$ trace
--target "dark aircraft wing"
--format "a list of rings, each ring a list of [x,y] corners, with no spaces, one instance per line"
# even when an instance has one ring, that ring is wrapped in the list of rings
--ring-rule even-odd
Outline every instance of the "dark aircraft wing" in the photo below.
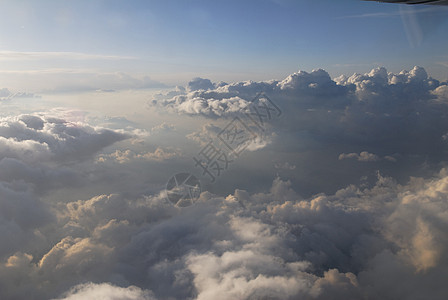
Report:
[[[407,4],[422,4],[441,5],[448,5],[448,0],[365,0],[368,1],[387,2],[388,3]]]

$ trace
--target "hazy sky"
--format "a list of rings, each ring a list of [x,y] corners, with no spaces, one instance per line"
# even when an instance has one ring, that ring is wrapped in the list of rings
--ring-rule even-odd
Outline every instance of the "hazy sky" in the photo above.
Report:
[[[424,67],[439,79],[446,79],[448,75],[446,48],[448,43],[446,37],[448,23],[445,17],[447,7],[406,7],[381,3],[350,0],[294,1],[290,0],[230,1],[24,1],[0,1],[0,45],[1,79],[11,87],[19,88],[19,81],[28,81],[24,88],[31,90],[67,88],[76,77],[74,73],[87,73],[95,76],[119,72],[141,79],[145,76],[169,84],[185,83],[194,76],[202,76],[217,80],[255,80],[280,79],[300,69],[310,71],[315,68],[324,68],[334,76],[364,71],[368,68],[386,66],[392,71],[412,68],[415,64]],[[37,83],[39,77],[54,81]]]
[[[215,300],[307,299],[322,300],[368,299],[447,300],[448,269],[448,9],[434,6],[408,6],[351,0],[263,1],[0,1],[0,299]],[[175,206],[179,194],[187,196]]]

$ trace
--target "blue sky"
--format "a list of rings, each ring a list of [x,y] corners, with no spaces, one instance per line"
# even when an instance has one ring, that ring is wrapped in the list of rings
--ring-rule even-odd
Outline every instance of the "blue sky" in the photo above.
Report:
[[[353,0],[335,1],[326,0],[316,1],[266,0],[260,1],[96,1],[2,1],[0,5],[0,47],[3,72],[34,71],[67,71],[124,72],[132,76],[145,76],[169,84],[183,83],[196,76],[207,77],[216,80],[262,80],[274,78],[280,79],[300,69],[310,71],[316,68],[326,69],[332,76],[369,71],[372,67],[385,66],[391,71],[410,69],[415,65],[422,65],[435,77],[443,80],[448,77],[446,50],[448,46],[446,35],[448,24],[445,20],[448,12],[444,7],[419,6],[418,8]],[[35,56],[22,59],[29,52],[45,52],[45,55]],[[94,55],[90,57],[66,54],[61,56],[61,52]],[[12,84],[18,89],[20,79]]]

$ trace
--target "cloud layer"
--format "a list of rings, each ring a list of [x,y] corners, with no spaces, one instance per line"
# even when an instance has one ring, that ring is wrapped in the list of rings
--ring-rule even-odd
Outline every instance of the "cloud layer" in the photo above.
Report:
[[[327,72],[321,69],[310,72],[300,71],[291,75],[280,81],[276,80],[257,82],[214,83],[209,80],[197,78],[190,82],[186,88],[178,88],[164,94],[156,95],[150,103],[150,107],[184,116],[200,117],[205,123],[201,129],[187,135],[189,139],[203,144],[214,139],[234,117],[238,116],[256,133],[262,146],[255,148],[271,154],[258,157],[258,161],[272,164],[285,163],[304,166],[296,171],[297,179],[294,183],[299,184],[301,189],[309,189],[305,194],[311,194],[323,191],[334,193],[337,188],[353,183],[353,179],[347,173],[361,177],[381,169],[404,184],[412,176],[428,176],[432,172],[437,172],[446,160],[448,123],[447,83],[435,80],[421,67],[393,74],[382,67],[363,74],[331,78]],[[250,119],[246,116],[257,93],[263,93],[282,110],[282,114],[277,118],[273,109],[270,117],[259,108],[264,122],[262,131],[256,123],[258,116],[252,113]],[[303,174],[308,170],[319,170],[326,174],[337,172],[338,187],[326,189],[333,178],[321,178],[311,184],[324,183],[312,188],[310,184],[303,184],[311,174]],[[372,162],[359,169],[359,173],[353,168],[354,162]],[[393,168],[389,165],[394,162],[398,163]],[[317,177],[323,174],[312,174]],[[349,171],[342,173],[348,167]]]
[[[332,79],[324,70],[294,73],[281,81],[225,83],[196,78],[186,86],[155,97],[151,105],[177,113],[182,121],[150,125],[146,131],[121,117],[110,117],[104,126],[91,125],[85,115],[66,111],[12,115],[0,118],[0,290],[0,297],[7,299],[361,299],[445,299],[448,292],[446,284],[448,261],[444,255],[448,250],[448,172],[444,167],[448,132],[447,85],[431,78],[423,68],[393,74],[380,67],[368,73]],[[222,180],[233,187],[232,192],[212,194],[206,187],[195,204],[184,208],[175,207],[166,199],[163,185],[155,184],[168,172],[194,168],[192,161],[186,162],[187,143],[196,142],[201,146],[220,133],[223,124],[250,111],[251,99],[262,91],[283,111],[279,118],[271,118],[261,130],[255,122],[249,126],[257,131],[260,143],[242,156]],[[184,125],[190,124],[191,116],[201,116],[197,132],[185,134]],[[177,143],[170,148],[158,144],[168,132]],[[308,193],[301,187],[313,185],[323,189]],[[374,173],[372,181],[363,178]],[[269,181],[268,189],[264,184],[265,176]]]
[[[301,199],[291,188],[289,182],[275,179],[269,193],[249,194],[241,189],[224,198],[204,193],[195,205],[185,209],[175,208],[160,196],[137,199],[127,199],[117,195],[104,195],[85,200],[67,203],[56,212],[58,219],[49,227],[39,227],[40,238],[53,240],[54,246],[42,252],[34,247],[8,255],[0,268],[3,296],[9,298],[21,298],[31,289],[37,299],[57,296],[70,286],[85,282],[62,295],[63,299],[77,299],[86,295],[116,299],[153,299],[187,298],[204,299],[260,299],[268,297],[276,299],[359,299],[395,298],[418,299],[430,294],[432,299],[443,299],[448,291],[439,280],[446,277],[447,261],[443,255],[447,250],[447,207],[446,203],[448,175],[443,172],[431,180],[416,179],[405,186],[398,185],[392,179],[379,176],[376,185],[368,190],[350,186],[332,195],[318,195],[309,199]],[[105,283],[92,285],[89,281]],[[39,239],[35,231],[33,239]]]
[[[323,70],[316,70],[309,73],[302,71],[293,74],[281,81],[222,83],[212,83],[208,80],[198,78],[189,83],[187,89],[181,88],[163,95],[158,95],[152,100],[151,105],[182,114],[203,116],[207,118],[232,117],[246,112],[252,100],[258,93],[263,92],[285,112],[278,120],[274,118],[268,122],[283,131],[294,133],[306,131],[319,136],[337,138],[342,142],[363,144],[371,146],[375,143],[380,144],[385,155],[403,152],[412,152],[412,154],[441,154],[439,150],[445,148],[444,134],[448,131],[448,124],[446,120],[447,108],[447,83],[442,83],[430,77],[422,67],[415,67],[409,71],[403,71],[397,74],[391,73],[384,68],[377,68],[366,74],[355,74],[349,77],[343,76],[333,79]],[[413,144],[417,137],[421,142]]]

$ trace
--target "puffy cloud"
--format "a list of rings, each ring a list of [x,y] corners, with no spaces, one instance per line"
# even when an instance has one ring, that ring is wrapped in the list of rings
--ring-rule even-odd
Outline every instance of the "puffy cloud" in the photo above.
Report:
[[[197,299],[243,299],[264,298],[268,297],[278,299],[291,299],[294,297],[304,297],[309,296],[310,284],[313,277],[302,271],[307,267],[306,263],[285,263],[275,256],[265,255],[249,250],[241,250],[239,251],[230,251],[226,252],[220,256],[215,255],[211,253],[202,255],[192,256],[187,260],[188,267],[195,276],[194,283],[198,293]]]
[[[379,176],[377,184],[368,190],[350,186],[332,195],[319,195],[303,200],[291,189],[291,183],[276,179],[269,192],[252,194],[239,190],[225,198],[203,193],[196,205],[183,209],[173,207],[161,196],[127,199],[120,195],[103,195],[58,206],[58,219],[40,229],[43,234],[59,238],[49,250],[17,252],[5,256],[0,272],[4,294],[11,298],[17,297],[27,290],[36,290],[36,299],[53,298],[68,290],[61,298],[103,296],[108,299],[113,291],[122,298],[129,297],[185,298],[206,299],[253,299],[270,297],[276,299],[341,299],[374,298],[379,297],[417,299],[423,292],[435,299],[443,299],[443,286],[438,284],[446,274],[447,261],[443,256],[447,246],[447,208],[444,200],[448,191],[448,177],[445,171],[432,180],[415,179],[405,186],[400,186],[390,179]],[[17,286],[16,278],[26,279],[26,285]],[[77,285],[87,281],[112,283]],[[386,285],[385,278],[398,289],[391,289]],[[439,286],[439,291],[433,292],[434,284]],[[410,284],[404,288],[403,278]]]
[[[259,91],[272,90],[274,86],[272,82],[262,83],[257,83],[252,81],[229,84],[224,83],[213,85],[206,85],[206,88],[199,88],[197,82],[193,80],[192,87],[188,85],[187,90],[183,89],[178,89],[174,92],[168,93],[165,95],[156,95],[149,104],[170,109],[172,111],[192,115],[198,114],[210,117],[222,117],[239,114],[245,111],[247,107]],[[203,85],[204,79],[198,81]]]
[[[199,123],[192,133],[186,134],[189,139],[197,141],[202,147],[211,141],[218,142],[217,135],[237,115],[260,137],[258,151],[243,153],[246,159],[237,161],[230,167],[234,173],[233,178],[220,185],[219,191],[230,192],[235,184],[254,187],[268,184],[277,171],[283,176],[288,175],[303,195],[309,196],[320,192],[333,193],[344,186],[362,181],[366,184],[374,184],[375,172],[379,170],[405,184],[410,176],[429,176],[446,162],[448,123],[448,102],[444,100],[443,90],[446,85],[435,80],[420,66],[410,70],[396,73],[389,72],[384,68],[376,68],[366,73],[332,78],[323,70],[309,72],[299,71],[279,81],[216,83],[214,89],[189,91],[186,87],[155,96],[152,102],[152,108],[185,116],[185,121],[194,119],[186,116],[198,116],[194,121]],[[263,93],[282,110],[282,114],[264,118],[264,128],[260,128],[244,113],[258,92]],[[277,164],[286,161],[298,167],[292,172],[278,168]],[[255,164],[260,172],[248,172]],[[379,158],[369,157],[368,152]],[[353,159],[342,159],[347,155]],[[361,165],[356,161],[367,162]],[[236,104],[232,108],[229,103]]]
[[[205,90],[210,90],[215,88],[215,85],[208,79],[199,78],[195,78],[189,82],[187,86],[188,91]]]
[[[55,261],[57,247],[46,254],[49,241],[58,237],[53,235],[45,236],[42,232],[42,228],[51,227],[58,221],[53,205],[43,200],[49,193],[59,189],[74,188],[86,183],[80,171],[66,165],[75,162],[79,163],[87,159],[92,159],[97,152],[115,142],[128,138],[130,135],[103,128],[93,127],[81,122],[69,122],[49,113],[47,114],[32,114],[4,117],[0,120],[0,141],[2,145],[0,153],[0,237],[2,241],[0,249],[0,257],[6,269],[0,272],[12,272],[12,281],[17,280],[28,274],[32,277],[37,271],[36,262],[40,259],[39,270],[43,272],[49,261]],[[88,243],[80,241],[78,248],[81,252],[96,249],[93,245],[89,248]],[[3,298],[13,298],[12,286],[4,289]],[[36,289],[36,298],[44,298],[42,292]],[[72,256],[64,255],[59,258],[65,261]],[[64,234],[61,242],[70,238]],[[49,269],[57,269],[57,263]],[[106,248],[99,248],[101,253]],[[32,281],[30,287],[37,283]]]
[[[425,106],[432,106],[429,100],[434,99],[434,95],[443,95],[444,85],[440,86],[439,82],[429,76],[423,68],[415,67],[410,71],[403,71],[397,74],[387,72],[386,68],[377,68],[366,74],[355,74],[349,77],[343,76],[331,80],[328,73],[321,69],[309,73],[300,71],[289,76],[282,81],[253,82],[249,81],[245,82],[214,84],[204,79],[196,79],[188,85],[207,82],[203,88],[196,88],[178,89],[169,93],[156,95],[151,103],[156,106],[170,109],[176,112],[193,115],[198,114],[209,117],[221,117],[244,112],[247,106],[259,92],[264,92],[281,107],[302,113],[308,109],[315,110],[322,109],[331,110],[350,110],[345,114],[350,114],[352,110],[375,115],[381,118],[384,113],[391,117],[395,114],[404,114],[397,110],[410,105],[406,112],[419,110]],[[344,111],[340,111],[340,118],[333,120],[338,123],[333,125],[343,126],[347,117],[341,119],[344,115]]]
[[[77,277],[93,267],[101,265],[107,262],[112,249],[102,244],[92,242],[89,238],[73,238],[69,236],[64,238],[59,242],[41,258],[38,264],[39,271],[43,274],[49,274],[46,276],[55,277],[71,277],[72,275],[66,272],[68,267],[72,268],[73,272]],[[95,270],[91,273],[95,274]]]
[[[152,290],[156,297],[164,298],[227,299],[248,299],[268,297],[276,299],[295,299],[299,297],[314,299],[376,298],[379,294],[386,298],[401,297],[415,299],[424,292],[436,299],[442,299],[442,291],[432,293],[433,280],[444,277],[447,263],[442,254],[446,249],[446,207],[441,199],[445,198],[447,177],[444,170],[438,177],[431,180],[415,179],[405,186],[400,186],[390,179],[379,176],[376,186],[364,190],[351,186],[332,195],[319,195],[309,199],[301,199],[290,187],[289,183],[276,179],[269,193],[250,194],[239,190],[223,199],[204,194],[196,205],[184,210],[176,209],[156,198],[136,201],[128,201],[117,195],[99,197],[67,205],[70,219],[86,229],[82,234],[92,237],[64,239],[45,256],[54,256],[55,249],[60,253],[55,261],[63,262],[62,257],[75,257],[72,263],[66,258],[67,268],[76,261],[81,266],[86,259],[100,249],[104,257],[95,259],[98,264],[95,272],[104,273],[112,267],[101,264],[104,259],[115,264],[112,268],[113,278],[120,278],[121,285],[134,284],[145,290]],[[391,289],[385,285],[384,279],[403,288],[402,277],[409,282],[420,282],[402,289]],[[9,259],[9,264],[19,264],[18,256]],[[82,275],[94,272],[77,267]],[[106,275],[97,275],[102,280],[108,280]],[[381,269],[387,266],[388,273]]]
[[[339,160],[350,159],[355,159],[362,162],[374,162],[382,160],[382,159],[394,162],[397,160],[394,157],[390,156],[385,156],[384,158],[380,158],[378,155],[364,151],[363,151],[358,154],[356,153],[343,153],[339,155]]]
[[[18,158],[27,161],[53,160],[58,161],[77,161],[89,158],[105,147],[122,140],[129,138],[130,135],[103,128],[97,128],[78,122],[74,123],[50,116],[22,115],[17,117],[7,117],[0,119],[0,143],[3,145],[0,157]]]
[[[156,96],[151,103],[155,106],[182,114],[199,115],[210,118],[235,116],[247,112],[251,102],[259,92],[263,92],[284,112],[280,118],[265,118],[268,124],[280,131],[276,145],[288,144],[292,137],[307,132],[319,139],[325,140],[336,139],[341,143],[364,145],[366,151],[371,152],[376,145],[382,153],[437,156],[443,152],[444,146],[442,137],[448,130],[447,118],[448,108],[444,96],[445,85],[430,77],[422,67],[415,67],[409,71],[403,71],[397,74],[388,72],[385,68],[377,68],[366,74],[355,74],[349,77],[343,76],[333,79],[323,70],[318,70],[308,73],[303,71],[290,75],[282,81],[250,82],[240,82],[194,90],[177,89],[175,93]],[[422,141],[417,145],[411,142],[418,138]]]
[[[439,101],[447,101],[448,99],[448,85],[445,84],[438,87],[433,91],[433,94],[436,95]]]
[[[200,131],[196,131],[186,136],[187,138],[199,143],[199,144],[203,146],[205,145],[215,138],[222,130],[222,128],[210,123],[208,123],[203,125]]]
[[[156,97],[156,104],[165,106],[176,112],[213,118],[234,115],[247,107],[256,92],[263,91],[282,108],[282,117],[271,121],[275,134],[269,129],[260,134],[264,151],[257,151],[240,159],[241,167],[230,174],[234,192],[215,195],[205,190],[194,205],[183,208],[175,207],[164,197],[163,186],[153,182],[162,168],[157,162],[153,169],[140,166],[145,159],[163,161],[178,154],[156,146],[151,153],[141,145],[124,144],[135,126],[124,118],[113,118],[103,127],[88,124],[84,115],[32,114],[5,117],[0,120],[0,240],[0,271],[0,297],[8,299],[84,299],[88,298],[123,299],[337,299],[445,299],[448,291],[443,279],[447,277],[448,261],[443,254],[448,251],[448,172],[444,169],[433,177],[407,179],[412,173],[409,168],[416,165],[414,157],[422,156],[426,165],[444,163],[444,135],[448,132],[444,86],[434,80],[420,67],[394,74],[381,67],[368,73],[332,79],[324,70],[294,73],[282,81],[223,83],[213,83],[204,79],[195,79],[187,86]],[[405,182],[378,173],[374,183],[348,184],[332,193],[318,192],[308,196],[300,187],[319,181],[326,187],[345,175],[350,180],[359,177],[358,170],[400,169],[404,166]],[[270,188],[261,184],[243,189],[246,175],[272,177],[286,169],[291,180],[274,179]],[[203,143],[220,133],[221,124],[205,124],[201,130],[188,135],[189,139]],[[146,132],[162,133],[180,125],[167,122]],[[133,184],[137,186],[154,184],[153,191],[121,188]],[[122,162],[118,164],[92,164],[94,158]],[[314,170],[313,176],[297,180],[296,173]],[[270,171],[264,174],[260,161],[269,163]],[[366,162],[352,167],[349,159]],[[110,147],[116,142],[123,142],[116,148]]]
[[[310,95],[320,97],[329,97],[336,99],[340,96],[345,96],[350,89],[343,85],[338,84],[330,78],[329,74],[325,70],[319,69],[320,70],[315,70],[310,73],[300,71],[289,76],[282,81],[277,83],[277,86],[280,90],[295,94],[306,95]],[[329,99],[327,100],[331,101],[333,100]]]
[[[175,131],[176,129],[175,125],[164,122],[152,128],[151,129],[151,133],[161,133],[169,131]]]
[[[129,149],[121,151],[122,150],[117,150],[110,154],[100,154],[96,161],[99,162],[104,162],[111,159],[120,163],[124,163],[128,162],[132,160],[141,160],[158,161],[162,161],[181,156],[180,155],[179,151],[168,151],[158,147],[154,152],[150,152],[136,153]]]
[[[146,291],[134,286],[126,287],[128,288],[118,287],[108,283],[97,284],[91,283],[87,283],[85,284],[81,284],[72,288],[72,289],[63,295],[63,298],[57,298],[63,300],[76,300],[87,299],[128,300],[149,300],[156,299],[151,296],[150,291]]]
[[[277,101],[281,98],[295,97],[297,96],[301,97],[298,101],[302,107],[311,105],[316,106],[328,105],[330,107],[342,107],[350,102],[340,98],[346,96],[353,88],[351,85],[347,86],[338,84],[332,80],[326,71],[320,69],[309,73],[302,71],[293,74],[281,81],[252,82],[252,81],[232,83],[230,84],[224,83],[214,84],[206,79],[197,78],[189,83],[186,90],[177,90],[176,94],[170,93],[163,95],[157,95],[150,104],[165,107],[177,112],[192,115],[198,114],[210,117],[220,117],[238,114],[238,113],[245,112],[247,107],[259,92],[264,92]]]

